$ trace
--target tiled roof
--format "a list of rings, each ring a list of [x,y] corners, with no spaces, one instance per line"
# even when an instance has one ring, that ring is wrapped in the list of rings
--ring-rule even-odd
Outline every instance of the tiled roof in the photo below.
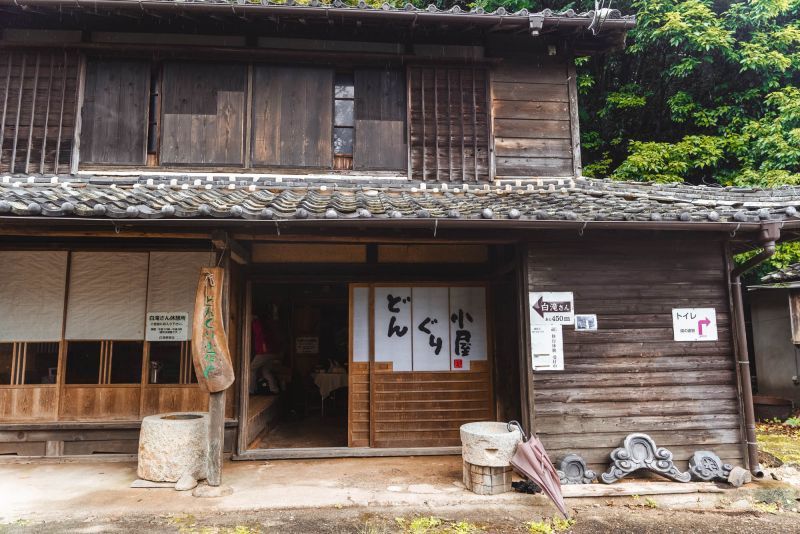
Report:
[[[194,175],[190,176],[90,177],[33,177],[5,176],[0,179],[0,217],[37,217],[133,219],[161,219],[206,218],[260,220],[374,218],[412,219],[439,218],[471,220],[602,221],[698,222],[756,223],[769,220],[800,220],[800,191],[791,187],[767,189],[624,182],[583,178],[501,182],[490,185],[436,184],[415,184],[398,179],[358,183],[352,179],[311,179],[307,177],[238,175]]]
[[[483,15],[491,17],[541,18],[547,20],[569,19],[591,21],[596,18],[600,21],[635,21],[635,16],[623,16],[619,10],[613,9],[592,10],[578,13],[572,9],[557,11],[546,9],[539,11],[532,11],[525,9],[510,11],[503,7],[488,12],[481,7],[474,7],[467,10],[457,5],[446,9],[441,9],[432,3],[425,7],[417,7],[408,1],[404,4],[383,2],[380,6],[371,5],[363,0],[354,3],[341,0],[335,0],[328,2],[321,0],[281,0],[277,1],[269,0],[112,0],[83,0],[79,2],[67,0],[49,0],[44,2],[40,0],[14,0],[1,2],[23,6],[27,4],[55,4],[106,7],[114,6],[123,7],[127,4],[137,5],[144,9],[152,5],[167,5],[197,7],[225,7],[234,11],[239,8],[279,11],[287,8],[305,10],[309,13],[334,10],[345,13],[369,12],[376,13],[408,13],[422,15],[460,15],[466,17],[477,15]]]
[[[795,263],[781,270],[776,271],[766,275],[761,278],[761,282],[770,284],[777,283],[800,282],[800,263]]]

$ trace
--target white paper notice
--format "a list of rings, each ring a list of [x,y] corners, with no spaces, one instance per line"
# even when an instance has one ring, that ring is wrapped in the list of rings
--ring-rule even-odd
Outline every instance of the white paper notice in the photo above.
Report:
[[[672,309],[674,337],[674,341],[716,341],[718,338],[717,329],[716,312],[714,308],[685,308],[685,309]]]
[[[166,341],[187,341],[189,338],[189,312],[148,312],[147,317],[146,340],[151,342]]]
[[[563,334],[561,325],[535,324],[531,326],[531,339],[533,370],[540,370],[557,371],[564,370]]]

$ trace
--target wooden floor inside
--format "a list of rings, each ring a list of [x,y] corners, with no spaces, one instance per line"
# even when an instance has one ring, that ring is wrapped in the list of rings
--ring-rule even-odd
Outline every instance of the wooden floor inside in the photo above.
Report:
[[[249,449],[307,448],[340,447],[347,447],[347,414],[319,416],[318,413],[298,420],[279,420],[259,434],[250,444]]]

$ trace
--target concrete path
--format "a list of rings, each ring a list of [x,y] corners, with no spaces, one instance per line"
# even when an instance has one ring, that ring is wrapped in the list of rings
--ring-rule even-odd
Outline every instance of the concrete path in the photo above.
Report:
[[[461,481],[461,457],[372,458],[226,462],[223,469],[223,483],[232,487],[234,494],[224,497],[202,499],[193,497],[190,492],[177,492],[170,488],[150,489],[134,489],[129,486],[136,478],[136,463],[77,462],[63,463],[0,463],[0,524],[22,519],[43,521],[143,515],[225,513],[240,510],[274,510],[320,508],[381,507],[442,508],[460,506],[524,507],[551,515],[555,510],[546,498],[512,492],[495,496],[480,496],[465,490]],[[685,502],[697,508],[703,486],[695,486],[690,494],[686,485],[656,482],[661,487],[649,493],[659,494],[672,488],[684,494],[659,496],[673,499],[663,505]],[[704,493],[706,499],[719,498],[720,493]],[[577,505],[586,499],[569,499],[568,505]],[[615,491],[624,493],[622,483],[614,484]],[[648,494],[640,488],[626,494]],[[736,499],[728,492],[723,492],[729,500]]]

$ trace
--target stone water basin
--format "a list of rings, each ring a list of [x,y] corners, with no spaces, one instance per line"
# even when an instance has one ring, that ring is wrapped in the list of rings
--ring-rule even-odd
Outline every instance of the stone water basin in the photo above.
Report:
[[[460,427],[460,433],[462,445],[462,456],[464,461],[477,466],[502,467],[508,466],[518,443],[522,442],[522,437],[518,428],[514,427],[509,430],[506,422],[474,422],[465,424]]]

